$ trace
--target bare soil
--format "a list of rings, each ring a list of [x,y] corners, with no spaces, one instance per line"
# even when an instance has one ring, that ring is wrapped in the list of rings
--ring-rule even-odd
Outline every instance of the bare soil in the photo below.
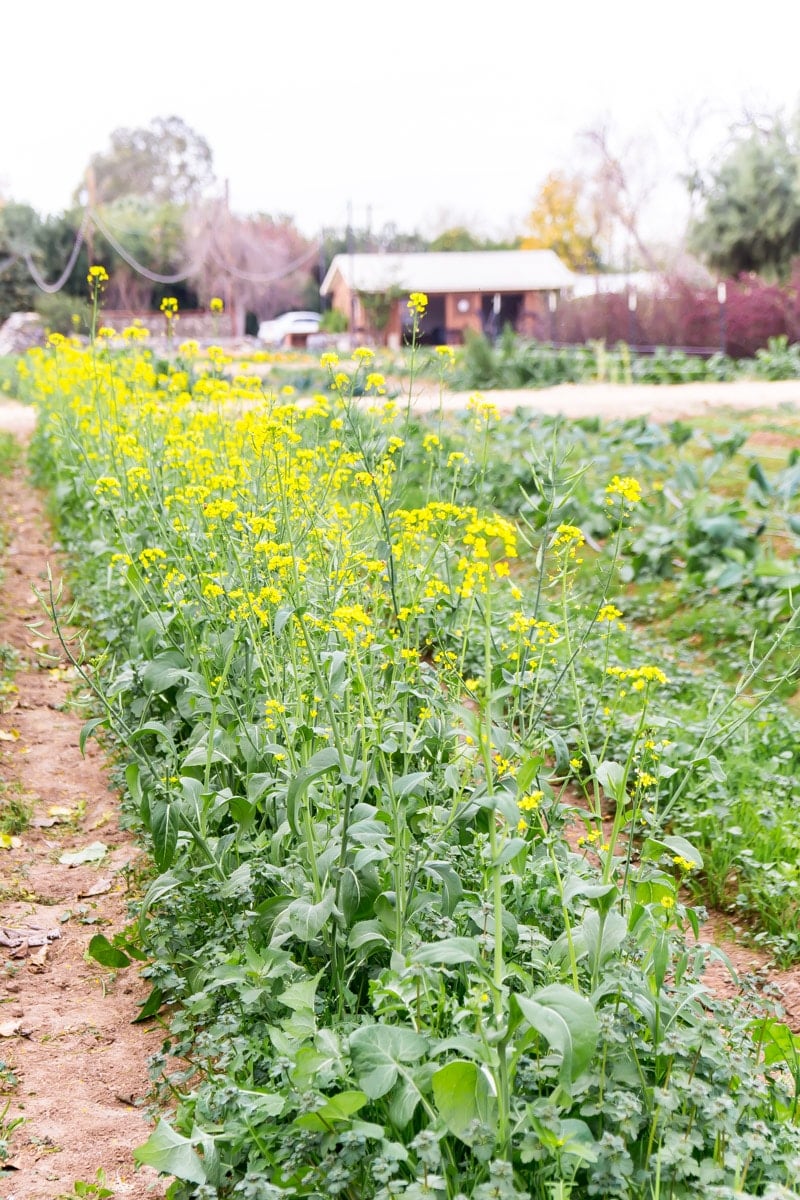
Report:
[[[707,413],[710,409],[723,408],[739,413],[755,409],[800,408],[800,380],[770,382],[754,381],[688,383],[670,386],[641,384],[619,385],[598,383],[580,384],[565,384],[543,389],[495,390],[487,393],[487,397],[502,413],[524,408],[547,414],[562,414],[570,418],[598,416],[612,418],[648,416],[657,421],[665,421]],[[444,410],[463,410],[473,392],[446,392],[440,397],[438,385],[418,384],[413,388],[412,406],[421,411],[438,409],[440,402]]]
[[[147,1060],[160,1044],[158,1028],[130,1024],[149,989],[131,968],[115,975],[85,957],[88,941],[100,930],[108,937],[124,927],[138,852],[131,838],[118,827],[118,797],[109,790],[105,765],[94,742],[82,758],[77,745],[83,718],[73,709],[74,679],[31,588],[42,588],[48,566],[58,580],[59,567],[39,497],[20,465],[11,477],[0,480],[0,506],[7,542],[0,596],[0,648],[13,647],[21,664],[15,676],[16,691],[4,698],[0,718],[0,807],[20,801],[30,805],[32,820],[11,849],[0,849],[0,1064],[0,1115],[9,1101],[6,1121],[21,1116],[25,1121],[11,1136],[10,1159],[0,1173],[0,1195],[6,1200],[50,1200],[72,1192],[75,1181],[93,1181],[101,1168],[115,1196],[131,1200],[163,1195],[163,1186],[151,1170],[134,1171],[133,1149],[149,1135],[145,1106],[149,1090]],[[100,862],[69,867],[59,857],[98,842],[108,848]],[[1,407],[0,426],[25,434],[31,426],[31,409]]]

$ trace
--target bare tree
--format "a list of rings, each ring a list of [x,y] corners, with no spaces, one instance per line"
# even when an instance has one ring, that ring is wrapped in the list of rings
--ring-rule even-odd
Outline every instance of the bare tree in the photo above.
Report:
[[[617,242],[621,233],[627,248],[634,247],[640,260],[651,270],[657,269],[655,258],[641,231],[643,213],[656,187],[656,179],[651,160],[651,147],[645,139],[637,136],[615,147],[615,134],[606,119],[579,135],[588,153],[587,183],[592,207],[596,241],[605,248],[603,256],[608,262],[615,257]]]

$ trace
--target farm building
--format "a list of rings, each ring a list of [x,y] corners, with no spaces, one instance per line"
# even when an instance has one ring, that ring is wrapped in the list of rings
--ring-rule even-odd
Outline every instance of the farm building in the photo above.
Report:
[[[571,290],[576,277],[551,250],[496,251],[338,254],[333,260],[320,287],[322,296],[330,298],[331,307],[346,314],[352,332],[376,337],[395,345],[400,344],[413,321],[406,303],[410,292],[422,292],[428,296],[428,308],[421,324],[422,340],[431,344],[461,343],[467,330],[495,335],[509,323],[517,332],[530,336],[547,336],[549,314],[560,295]]]

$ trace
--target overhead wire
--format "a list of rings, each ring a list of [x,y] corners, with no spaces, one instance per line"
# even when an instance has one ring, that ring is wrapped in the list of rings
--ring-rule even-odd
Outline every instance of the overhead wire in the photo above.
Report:
[[[55,294],[64,287],[74,268],[84,241],[89,222],[89,213],[85,212],[66,265],[58,279],[54,284],[48,283],[39,272],[29,251],[25,252],[22,257],[35,284],[42,291],[48,294]]]
[[[241,271],[222,258],[218,246],[212,246],[210,256],[222,270],[233,277],[244,281],[265,284],[275,282],[290,275],[300,267],[319,254],[319,246],[315,244],[300,256],[287,264],[279,270],[266,274],[258,274]]]
[[[194,275],[202,264],[194,263],[184,270],[170,275],[160,274],[152,271],[136,260],[119,242],[113,235],[95,210],[91,210],[91,218],[97,229],[124,261],[138,273],[152,282],[163,284],[170,284],[182,282]]]
[[[22,258],[36,286],[46,294],[54,294],[63,289],[73,271],[91,223],[123,261],[144,278],[161,285],[181,283],[197,274],[205,264],[204,258],[175,273],[163,274],[151,270],[135,258],[111,231],[96,209],[86,207],[68,259],[61,274],[53,284],[46,281],[37,267],[30,252],[10,255],[0,261],[0,274]],[[320,251],[316,243],[303,253],[279,269],[266,273],[247,272],[231,263],[223,254],[216,242],[216,228],[212,225],[210,242],[207,255],[226,275],[249,283],[268,284],[280,281],[311,261]]]

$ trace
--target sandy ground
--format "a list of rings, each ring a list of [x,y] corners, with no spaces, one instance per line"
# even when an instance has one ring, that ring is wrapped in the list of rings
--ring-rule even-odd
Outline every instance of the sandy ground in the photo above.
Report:
[[[658,420],[668,420],[683,416],[698,415],[715,407],[741,411],[760,408],[800,407],[800,380],[774,382],[692,383],[671,386],[639,385],[626,386],[599,384],[561,385],[554,388],[488,392],[484,395],[504,413],[522,407],[548,414],[562,414],[568,417],[600,416],[618,418],[650,416]],[[439,387],[415,385],[412,392],[413,407],[421,411],[435,409],[440,405]],[[445,410],[463,409],[474,392],[445,392],[441,400]]]
[[[0,698],[0,769],[4,790],[0,800],[22,796],[31,806],[33,819],[12,848],[0,848],[0,1063],[0,1114],[8,1101],[7,1120],[22,1116],[24,1123],[12,1134],[10,1159],[0,1173],[0,1195],[6,1200],[50,1200],[73,1191],[74,1181],[92,1182],[101,1167],[116,1197],[137,1200],[163,1195],[163,1187],[151,1170],[134,1172],[132,1152],[150,1133],[144,1110],[149,1088],[146,1060],[161,1044],[158,1028],[130,1024],[149,989],[132,968],[115,975],[84,958],[88,942],[97,931],[111,937],[127,923],[128,886],[139,853],[129,837],[118,829],[116,796],[109,791],[102,756],[93,742],[82,758],[77,745],[83,718],[70,707],[74,681],[31,587],[42,588],[48,563],[59,574],[40,500],[19,468],[12,478],[0,480],[0,502],[7,539],[0,589],[0,647],[14,647],[21,665],[15,676],[16,691]],[[101,862],[71,867],[59,861],[63,854],[100,842],[107,848]],[[27,431],[32,411],[4,404],[0,410],[0,428]]]

